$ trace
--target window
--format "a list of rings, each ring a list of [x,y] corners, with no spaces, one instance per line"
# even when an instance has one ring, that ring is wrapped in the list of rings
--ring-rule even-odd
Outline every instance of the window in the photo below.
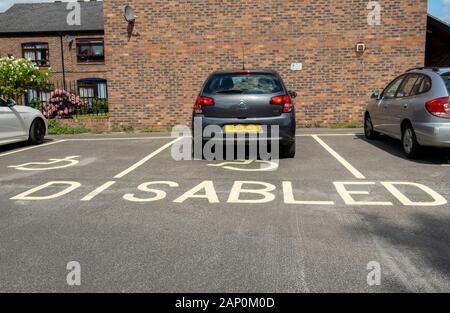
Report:
[[[77,39],[77,58],[78,62],[82,63],[95,62],[104,62],[104,40],[100,38],[101,39]]]
[[[7,102],[0,97],[0,107],[5,106],[7,106]]]
[[[382,96],[387,99],[391,99],[394,98],[402,82],[405,77],[406,76],[402,75],[389,84],[383,92],[383,94]]]
[[[49,59],[49,48],[48,43],[23,43],[22,46],[23,53],[23,57],[30,60],[37,66],[42,67],[46,67],[50,66]]]
[[[447,89],[450,95],[450,72],[448,73],[446,73],[442,75],[442,77],[446,85]]]
[[[271,74],[256,74],[224,74],[216,75],[210,78],[206,85],[204,92],[207,93],[230,94],[270,94],[282,92],[283,90],[281,83],[277,77]]]
[[[80,97],[87,100],[91,102],[95,99],[107,99],[107,82],[105,79],[97,78],[85,78],[87,79],[82,79],[78,81],[78,89]]]
[[[41,104],[46,101],[50,98],[50,93],[48,92],[41,91],[37,91],[33,89],[30,89],[26,91],[25,96],[25,105],[33,107],[40,110],[38,102],[39,103]]]
[[[431,89],[431,80],[428,76],[422,75],[421,76],[421,77],[416,83],[413,89],[413,94],[416,95],[421,94],[427,92]]]
[[[413,93],[413,87],[414,89],[416,83],[419,79],[422,76],[418,74],[410,74],[404,79],[402,84],[397,92],[396,97],[398,98],[411,96]]]

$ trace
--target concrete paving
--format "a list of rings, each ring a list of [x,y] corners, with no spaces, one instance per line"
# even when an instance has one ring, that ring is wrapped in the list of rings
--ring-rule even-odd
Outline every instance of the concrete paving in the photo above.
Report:
[[[450,151],[429,148],[420,160],[412,161],[402,157],[399,142],[386,138],[371,142],[366,141],[359,130],[306,129],[298,131],[297,158],[280,160],[276,171],[258,171],[260,163],[232,163],[221,166],[222,161],[175,161],[171,156],[170,133],[52,136],[44,145],[31,147],[23,144],[0,147],[0,291],[81,292],[437,292],[450,292]],[[79,262],[81,269],[81,286],[68,286],[66,265],[71,261]],[[367,283],[374,269],[373,264],[380,266],[381,280],[379,285]]]

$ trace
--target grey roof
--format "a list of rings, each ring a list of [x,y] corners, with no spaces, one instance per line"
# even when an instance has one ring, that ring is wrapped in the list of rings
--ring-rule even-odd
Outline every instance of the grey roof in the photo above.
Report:
[[[104,27],[103,12],[103,3],[92,1],[90,2],[78,2],[81,6],[81,25],[68,25],[67,20],[67,16],[72,11],[67,9],[67,2],[39,3],[14,4],[10,9],[5,12],[0,14],[0,34],[13,33],[37,33],[60,32],[82,32],[103,31]]]

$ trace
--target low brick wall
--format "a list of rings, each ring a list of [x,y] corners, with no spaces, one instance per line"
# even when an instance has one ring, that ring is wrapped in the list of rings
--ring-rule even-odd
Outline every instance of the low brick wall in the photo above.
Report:
[[[57,121],[59,123],[68,127],[81,127],[97,131],[107,132],[111,131],[111,124],[109,118],[84,118],[82,119],[61,119]]]

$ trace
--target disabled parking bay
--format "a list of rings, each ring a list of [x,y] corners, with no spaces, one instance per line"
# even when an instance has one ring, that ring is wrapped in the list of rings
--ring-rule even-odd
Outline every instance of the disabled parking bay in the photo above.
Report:
[[[367,142],[357,130],[311,130],[298,131],[296,159],[283,159],[278,162],[248,161],[174,161],[170,148],[190,138],[171,138],[169,134],[141,135],[88,135],[76,137],[56,137],[42,146],[7,146],[0,149],[0,291],[71,291],[212,292],[359,292],[449,291],[450,197],[450,154],[445,150],[431,150],[419,161],[404,160],[398,142],[389,139]],[[80,286],[70,287],[66,283],[67,262],[80,262],[82,282]]]

